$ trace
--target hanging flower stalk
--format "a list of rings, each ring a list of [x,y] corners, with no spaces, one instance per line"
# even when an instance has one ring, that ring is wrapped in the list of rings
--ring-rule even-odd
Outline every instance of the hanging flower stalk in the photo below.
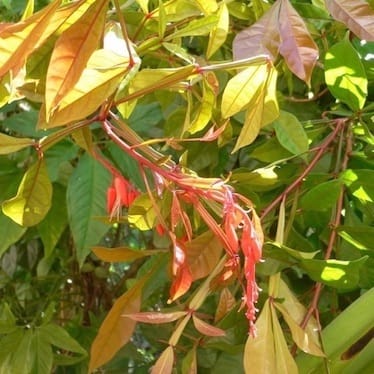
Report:
[[[188,253],[185,243],[192,239],[193,229],[186,210],[190,205],[198,213],[208,227],[220,241],[227,254],[226,264],[220,278],[220,282],[236,276],[243,285],[243,304],[246,308],[246,316],[249,321],[249,332],[255,336],[254,324],[256,312],[255,304],[258,298],[258,289],[255,278],[255,264],[261,260],[263,236],[259,219],[250,201],[234,191],[232,187],[220,178],[202,178],[187,170],[183,169],[168,159],[162,163],[158,162],[163,156],[147,145],[146,148],[139,147],[139,139],[135,139],[130,129],[124,131],[125,125],[121,123],[120,129],[105,120],[102,125],[107,134],[125,151],[138,162],[141,169],[148,168],[151,172],[156,193],[160,198],[166,189],[172,193],[172,201],[169,221],[162,216],[155,200],[145,173],[143,173],[144,181],[158,217],[157,232],[169,234],[173,246],[172,275],[173,279],[171,285],[169,302],[174,301],[188,291],[193,280],[187,261]],[[114,189],[117,202],[122,193],[123,188],[118,188],[124,181],[115,181],[110,192]],[[119,120],[114,116],[114,121],[118,124]],[[112,204],[111,215],[116,204]],[[243,272],[244,279],[240,278]]]

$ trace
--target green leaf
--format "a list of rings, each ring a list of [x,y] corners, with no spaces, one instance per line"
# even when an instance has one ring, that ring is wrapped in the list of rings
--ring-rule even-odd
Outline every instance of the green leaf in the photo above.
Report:
[[[303,127],[297,118],[297,117],[290,113],[283,111],[281,111],[278,119],[274,123],[274,127],[278,141],[283,147],[293,154],[297,155],[306,152],[308,149],[308,138],[306,133]]]
[[[148,194],[143,194],[137,197],[129,209],[128,215],[128,219],[129,223],[133,225],[140,230],[144,231],[152,229],[154,226],[156,218],[156,214],[151,200]]]
[[[24,148],[35,144],[35,143],[34,139],[28,138],[19,138],[10,136],[0,133],[0,154],[7,154],[15,152]]]
[[[190,36],[194,36],[205,35],[209,33],[217,23],[218,19],[217,15],[209,15],[200,19],[196,19],[189,22],[187,26],[179,30],[164,38],[164,41],[169,41],[175,38]]]
[[[24,333],[21,340],[19,344],[16,348],[13,354],[10,366],[12,370],[12,372],[17,373],[30,373],[35,359],[36,353],[33,346],[33,332],[31,329],[27,329]]]
[[[326,182],[322,183],[316,186],[311,189],[302,197],[300,202],[302,209],[308,210],[323,211],[329,209],[335,205],[341,190],[342,181],[338,180],[333,180]]]
[[[66,201],[66,189],[60,185],[56,184],[53,189],[52,204],[51,208],[43,221],[39,223],[38,227],[38,231],[43,243],[44,249],[44,256],[46,257],[50,256],[66,226],[68,222],[67,215],[66,204],[60,203]]]
[[[103,261],[110,262],[129,262],[141,258],[158,254],[165,251],[161,250],[154,249],[146,250],[137,250],[125,247],[110,248],[100,247],[93,247],[92,250],[98,258]]]
[[[365,70],[356,51],[348,41],[341,41],[332,46],[327,52],[325,58],[325,78],[327,86],[334,97],[348,105],[354,112],[363,108],[366,100],[368,83],[367,80]]]
[[[36,329],[33,337],[32,348],[35,352],[35,358],[34,363],[32,369],[34,373],[43,374],[50,374],[52,370],[53,362],[53,357],[52,348],[47,337],[40,333],[40,329]]]
[[[26,231],[26,228],[19,225],[9,218],[0,212],[0,239],[1,237],[0,246],[0,257],[10,246],[18,241]]]
[[[339,226],[338,231],[339,235],[345,240],[357,248],[361,250],[367,250],[374,251],[374,240],[373,242],[374,234],[374,227],[368,226],[350,226],[344,225],[340,227]]]
[[[8,200],[4,201],[2,205],[3,213],[20,225],[25,226],[33,226],[43,220],[50,208],[52,195],[52,186],[50,181],[48,175],[44,160],[42,159],[32,166],[30,168],[23,177],[17,192],[16,196]]]
[[[78,261],[81,265],[90,251],[90,247],[98,243],[109,227],[96,218],[105,214],[106,195],[106,191],[111,182],[110,175],[106,169],[86,154],[80,160],[76,168],[69,181],[67,192],[67,207],[70,227],[72,232],[76,248]]]
[[[313,280],[341,290],[351,290],[357,288],[360,277],[360,269],[368,258],[368,256],[366,256],[354,261],[328,260],[302,260],[300,265],[308,274]]]
[[[374,171],[367,169],[368,170],[362,169],[358,170],[348,169],[340,176],[345,185],[347,185],[352,194],[357,198],[361,200],[370,202],[374,202]]]

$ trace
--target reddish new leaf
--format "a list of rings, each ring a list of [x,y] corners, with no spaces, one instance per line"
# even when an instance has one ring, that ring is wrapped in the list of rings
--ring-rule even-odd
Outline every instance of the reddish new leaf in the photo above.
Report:
[[[103,261],[110,262],[129,262],[141,258],[158,254],[165,251],[161,250],[137,250],[125,247],[110,248],[102,247],[93,247],[92,250],[98,258],[99,258]]]
[[[274,61],[278,55],[280,42],[280,38],[278,30],[278,16],[280,4],[278,0],[257,22],[237,34],[233,42],[233,54],[235,60],[243,59],[263,54],[267,55]]]
[[[223,318],[235,305],[236,301],[234,297],[231,293],[228,288],[223,288],[221,292],[217,308],[216,309],[215,318],[215,322],[217,322]]]
[[[135,321],[140,322],[154,324],[158,324],[169,323],[177,320],[185,316],[188,313],[185,311],[178,311],[174,312],[144,312],[128,314],[122,316],[127,317]]]
[[[374,41],[374,11],[366,1],[362,0],[326,0],[326,5],[331,15],[337,20],[343,23],[357,36],[361,39],[368,41]]]
[[[287,64],[291,71],[299,78],[309,84],[310,82],[312,72],[319,55],[318,48],[311,36],[303,20],[295,10],[288,0],[280,0],[279,26],[279,30],[281,42],[280,47],[280,54],[284,57]]]
[[[205,322],[194,315],[192,317],[195,328],[202,334],[204,335],[217,337],[221,337],[226,335],[225,331],[221,329],[211,325]]]
[[[55,45],[49,66],[47,75],[45,101],[47,115],[47,119],[64,96],[77,82],[86,66],[88,60],[94,51],[98,46],[103,30],[106,13],[107,0],[100,0],[94,2],[82,17],[62,34]]]

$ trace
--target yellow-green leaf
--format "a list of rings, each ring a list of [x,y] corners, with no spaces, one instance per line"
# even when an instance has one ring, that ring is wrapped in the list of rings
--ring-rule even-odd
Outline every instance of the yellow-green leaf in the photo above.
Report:
[[[45,118],[45,106],[41,108],[41,116],[39,120],[38,127],[42,127],[50,128],[66,124],[83,118],[95,111],[106,98],[112,94],[125,74],[127,66],[128,60],[125,58],[107,50],[101,49],[94,52],[90,58],[86,67],[77,83],[61,100],[57,108],[47,122]]]
[[[148,14],[148,6],[149,0],[136,0],[136,1],[142,10],[144,14]]]
[[[64,31],[56,43],[51,58],[47,74],[45,98],[45,105],[48,119],[50,113],[52,114],[54,109],[66,94],[78,81],[90,57],[98,46],[103,30],[108,0],[98,0],[93,3],[80,18],[80,19],[69,28]]]
[[[292,335],[294,341],[300,349],[309,354],[317,356],[324,357],[325,355],[320,348],[320,347],[315,344],[309,337],[307,331],[303,330],[300,326],[290,315],[284,306],[280,303],[274,303],[275,307],[280,311],[285,321],[289,327],[291,331]]]
[[[274,341],[272,344],[274,344],[275,352],[274,358],[277,370],[274,372],[285,374],[298,374],[297,365],[288,348],[286,340],[276,314],[275,308],[271,307],[272,320]]]
[[[21,20],[25,20],[30,17],[31,17],[34,11],[34,0],[28,0],[24,10],[23,14],[21,18]]]
[[[23,65],[27,57],[33,50],[36,45],[41,42],[42,39],[47,37],[44,32],[51,18],[60,4],[60,0],[56,0],[42,10],[26,20],[3,28],[0,32],[0,78],[11,69],[15,75]]]
[[[151,370],[151,374],[171,374],[173,369],[174,359],[174,351],[172,346],[168,346],[161,354],[160,356]]]
[[[218,14],[218,20],[217,25],[213,28],[211,32],[210,32],[208,45],[206,54],[209,59],[222,45],[226,40],[229,29],[229,12],[226,3],[222,2]]]
[[[272,315],[269,300],[267,300],[264,305],[256,323],[257,335],[256,337],[249,336],[246,343],[244,351],[244,368],[246,373],[251,373],[255,367],[257,373],[266,374],[282,373],[281,371],[277,371],[277,363],[275,355],[274,339],[272,323]]]
[[[13,137],[0,133],[0,154],[7,154],[15,152],[26,147],[30,146],[34,144],[34,139],[28,138],[19,138]]]
[[[222,99],[221,110],[223,118],[227,118],[245,109],[255,96],[262,91],[265,84],[268,78],[269,72],[268,67],[268,63],[263,63],[261,64],[255,64],[245,69],[230,79],[225,88]]]
[[[3,202],[2,207],[3,213],[22,226],[33,226],[40,222],[45,216],[50,208],[52,195],[52,186],[48,176],[47,169],[44,160],[40,160],[29,169],[24,175],[17,192],[16,196]]]
[[[206,15],[208,15],[216,11],[218,7],[217,2],[216,0],[193,0],[201,11]]]
[[[133,225],[140,230],[144,231],[152,229],[154,225],[156,218],[156,214],[151,200],[147,194],[143,194],[136,198],[132,204],[129,209],[128,215],[128,219],[129,223]]]
[[[161,250],[135,250],[130,248],[124,247],[111,248],[101,247],[93,247],[92,250],[97,257],[104,261],[109,262],[127,262],[135,260],[141,258],[149,256],[158,254],[165,251]]]

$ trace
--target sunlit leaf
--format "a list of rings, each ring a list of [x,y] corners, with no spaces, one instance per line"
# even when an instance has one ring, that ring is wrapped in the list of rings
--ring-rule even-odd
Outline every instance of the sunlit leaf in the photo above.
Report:
[[[300,264],[303,269],[307,272],[310,277],[317,282],[320,282],[332,287],[343,290],[351,290],[357,288],[360,277],[360,269],[368,258],[368,256],[365,256],[357,260],[352,261],[334,260],[302,260]]]
[[[159,373],[167,374],[171,374],[173,369],[174,359],[174,349],[172,346],[168,346],[161,354],[155,364],[151,369],[150,373],[153,374],[161,374]]]
[[[59,126],[77,120],[84,118],[96,110],[103,101],[114,92],[126,72],[128,60],[125,58],[107,50],[101,49],[95,51],[91,56],[83,72],[75,86],[62,98],[58,106],[48,120],[44,117],[45,113],[45,105],[41,109],[41,115],[38,126],[39,128]]]
[[[153,207],[153,203],[147,194],[143,194],[138,197],[135,200],[132,204],[129,209],[128,215],[128,219],[129,223],[133,225],[140,230],[144,231],[152,229],[154,226],[156,218],[156,213]]]
[[[50,208],[52,195],[52,186],[47,171],[44,160],[41,160],[33,165],[24,175],[18,189],[16,196],[3,202],[2,207],[3,213],[22,226],[33,226],[40,222],[46,215]]]
[[[148,14],[148,6],[149,0],[136,0],[136,1],[140,7],[144,14]]]
[[[113,248],[99,247],[92,247],[92,250],[98,258],[99,257],[102,261],[111,262],[129,262],[141,258],[158,254],[165,251],[159,250],[135,250],[130,248],[124,247]]]
[[[361,39],[369,41],[374,41],[374,11],[366,1],[362,0],[326,0],[325,2],[330,13],[335,19],[343,23],[354,33]]]
[[[363,201],[374,202],[374,171],[369,169],[347,169],[341,176],[341,178],[346,186],[347,185],[352,194],[357,198]]]
[[[34,12],[34,0],[28,0],[25,7],[23,14],[21,18],[21,20],[24,20],[30,17],[31,17]]]
[[[212,14],[207,16],[200,19],[196,19],[189,22],[187,26],[178,30],[164,38],[165,41],[169,41],[178,38],[188,36],[195,36],[204,35],[208,34],[217,23],[218,19],[217,15]]]
[[[0,30],[0,78],[11,69],[15,75],[23,65],[27,57],[33,50],[36,45],[41,42],[42,39],[47,37],[44,32],[49,21],[60,4],[60,0],[55,0],[49,5],[23,22],[21,22],[7,26]]]
[[[281,145],[285,148],[292,153],[296,155],[306,152],[308,149],[308,138],[306,133],[303,127],[296,117],[292,114],[288,112],[281,111],[278,119],[274,123],[274,128],[276,132],[277,137]]]
[[[209,324],[199,318],[194,314],[193,313],[192,318],[193,322],[196,329],[202,334],[208,336],[221,337],[226,335],[225,331]]]
[[[183,317],[187,314],[187,311],[166,312],[144,312],[128,314],[122,315],[135,321],[140,322],[154,324],[158,324],[169,323],[177,320]]]
[[[92,4],[80,19],[69,28],[63,32],[57,41],[53,50],[46,78],[45,106],[48,120],[49,114],[53,114],[54,109],[69,90],[73,88],[78,81],[90,57],[98,46],[104,24],[107,4],[107,0],[100,0],[92,3]]]
[[[219,10],[218,14],[218,20],[217,24],[210,33],[209,38],[206,55],[208,59],[219,49],[226,40],[229,29],[229,14],[228,9],[226,3],[222,3]]]
[[[206,15],[208,15],[216,11],[218,7],[217,2],[216,0],[193,0],[202,12]]]
[[[365,225],[359,226],[351,226],[343,225],[338,228],[338,232],[341,237],[353,245],[357,248],[361,250],[369,250],[374,251],[374,240],[373,242],[374,234],[374,227],[369,226]]]
[[[325,75],[326,83],[329,89],[334,96],[349,106],[352,110],[356,111],[363,108],[366,100],[368,84],[365,71],[357,52],[348,41],[341,41],[332,46],[327,52],[325,58]]]
[[[15,152],[26,147],[34,145],[35,143],[34,139],[26,138],[18,138],[10,136],[0,133],[0,154],[7,154]]]
[[[221,107],[222,117],[227,118],[245,109],[254,97],[258,96],[263,90],[269,74],[268,63],[251,65],[230,79],[225,88],[222,99]]]
[[[278,16],[280,38],[281,42],[279,48],[280,54],[284,57],[288,67],[297,77],[309,84],[310,84],[311,75],[319,54],[318,48],[310,34],[303,20],[295,10],[289,1],[290,0],[280,0],[280,12]]]

